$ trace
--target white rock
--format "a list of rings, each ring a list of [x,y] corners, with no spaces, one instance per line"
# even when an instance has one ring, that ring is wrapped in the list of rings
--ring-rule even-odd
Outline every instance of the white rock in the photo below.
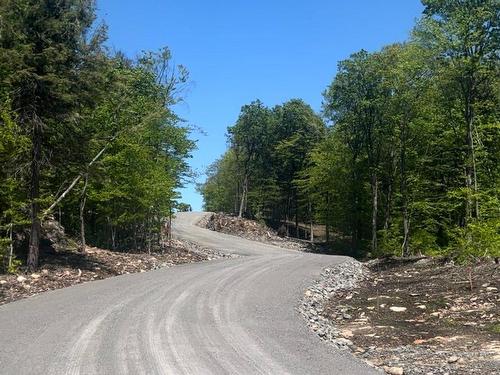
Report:
[[[5,280],[0,280],[0,285],[3,285],[7,283],[7,281]]]
[[[23,282],[27,280],[24,276],[21,275],[17,277],[17,281],[19,282]]]
[[[383,368],[386,373],[392,375],[403,375],[404,373],[404,371],[402,367],[392,367],[384,366],[384,368]]]
[[[38,274],[34,273],[30,275],[31,277],[31,278],[35,279],[39,279],[41,276]]]
[[[422,309],[422,310],[426,309],[426,305],[418,305],[417,308]]]
[[[392,306],[390,308],[391,311],[398,312],[403,312],[407,310],[407,308],[406,307]]]
[[[449,357],[447,361],[447,362],[451,364],[451,363],[455,363],[455,362],[459,361],[460,358],[459,357],[454,355],[454,356]]]

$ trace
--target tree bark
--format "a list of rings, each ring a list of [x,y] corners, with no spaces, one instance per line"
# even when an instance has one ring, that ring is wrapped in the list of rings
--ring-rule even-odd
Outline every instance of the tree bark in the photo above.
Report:
[[[248,175],[246,172],[245,175],[243,183],[243,187],[240,204],[239,212],[238,217],[241,218],[242,218],[244,209],[245,207],[245,201],[247,196],[248,190]]]
[[[295,219],[296,237],[299,238],[300,238],[299,218],[298,211],[299,211],[298,202],[297,192],[295,190],[294,195],[295,213]]]
[[[14,246],[13,241],[13,224],[12,222],[9,226],[9,236],[10,242],[9,247],[9,251],[8,266],[9,272],[12,265],[13,255]]]
[[[80,219],[80,236],[81,240],[80,251],[81,253],[85,254],[86,250],[85,226],[84,214],[86,201],[86,193],[88,182],[88,174],[85,174],[84,181],[84,185],[81,197],[80,204],[80,209],[79,213]]]
[[[30,188],[31,210],[31,228],[29,242],[29,250],[27,260],[27,267],[30,272],[34,271],[38,266],[40,237],[41,233],[41,226],[39,214],[40,182],[40,168],[41,160],[42,138],[42,133],[41,124],[35,123],[33,128],[32,143],[31,175]]]
[[[328,191],[326,194],[326,218],[325,222],[326,236],[326,242],[329,243],[330,241],[330,205],[329,207],[330,201],[330,197]]]
[[[312,208],[312,204],[309,200],[309,205],[310,223],[310,240],[312,244],[314,241],[314,236],[313,221]]]
[[[116,241],[115,243],[116,232],[115,228],[111,223],[111,234],[112,246],[112,250],[116,250]]]
[[[408,211],[408,191],[407,187],[406,164],[406,125],[401,125],[401,135],[400,168],[400,180],[401,178],[400,186],[400,190],[402,198],[403,233],[402,256],[405,257],[409,256],[410,224],[409,216]]]
[[[392,199],[393,191],[394,173],[396,160],[395,155],[394,149],[392,149],[390,153],[390,158],[391,166],[390,168],[387,188],[387,192],[385,209],[384,216],[384,230],[388,230],[390,225],[391,219],[391,215]]]
[[[376,173],[373,173],[371,178],[372,196],[372,244],[371,248],[374,256],[377,251],[377,228],[378,206],[378,181]]]

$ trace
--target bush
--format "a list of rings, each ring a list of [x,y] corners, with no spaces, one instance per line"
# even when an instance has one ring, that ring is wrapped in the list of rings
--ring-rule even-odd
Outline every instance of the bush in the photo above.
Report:
[[[459,262],[464,263],[471,261],[477,258],[486,257],[496,258],[500,257],[500,219],[496,218],[485,221],[476,221],[469,223],[466,227],[456,229],[453,234],[452,241],[449,251]]]

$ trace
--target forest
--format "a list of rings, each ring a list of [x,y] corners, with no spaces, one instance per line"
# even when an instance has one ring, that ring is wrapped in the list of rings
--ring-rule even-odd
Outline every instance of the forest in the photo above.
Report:
[[[84,252],[86,243],[114,250],[132,249],[146,251],[161,246],[162,229],[180,199],[176,190],[193,176],[187,161],[196,145],[189,137],[191,130],[172,108],[182,99],[184,90],[189,81],[188,71],[182,66],[174,64],[169,48],[146,52],[131,60],[120,52],[114,52],[105,46],[107,30],[105,25],[96,21],[95,1],[89,0],[77,1],[1,0],[0,6],[0,271],[15,272],[22,265],[33,271],[39,264],[40,249],[44,247],[43,229],[46,222],[56,220],[62,224],[69,235],[78,239],[80,251]]]
[[[288,235],[299,236],[300,222],[325,225],[327,243],[344,248],[349,255],[378,257],[388,255],[404,256],[423,255],[445,256],[464,263],[480,257],[498,258],[500,254],[500,63],[500,4],[497,0],[465,1],[422,0],[424,10],[406,42],[388,45],[377,51],[358,51],[339,63],[333,80],[324,90],[321,114],[315,113],[310,106],[298,98],[270,108],[258,100],[243,106],[236,122],[227,129],[228,148],[224,155],[208,168],[206,182],[198,186],[207,211],[218,211],[258,220],[278,228],[286,224]]]

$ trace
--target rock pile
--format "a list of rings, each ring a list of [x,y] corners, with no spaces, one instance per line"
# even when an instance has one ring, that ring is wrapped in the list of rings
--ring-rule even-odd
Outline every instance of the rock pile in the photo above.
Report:
[[[342,263],[334,265],[328,268],[324,269],[318,280],[310,287],[306,291],[299,307],[299,311],[307,321],[310,328],[320,336],[324,340],[329,342],[338,348],[343,349],[353,348],[353,342],[348,338],[352,335],[348,332],[341,331],[333,325],[331,321],[322,315],[326,304],[333,295],[341,291],[347,291],[356,287],[360,281],[364,280],[368,271],[360,262],[353,260],[349,260]],[[348,312],[340,309],[341,319],[352,319]]]
[[[274,230],[256,221],[236,217],[221,213],[216,213],[208,215],[197,224],[200,226],[215,231],[240,237],[255,241],[271,244],[275,246],[301,251],[312,251],[312,245],[306,242],[297,240],[287,237],[282,237]]]

